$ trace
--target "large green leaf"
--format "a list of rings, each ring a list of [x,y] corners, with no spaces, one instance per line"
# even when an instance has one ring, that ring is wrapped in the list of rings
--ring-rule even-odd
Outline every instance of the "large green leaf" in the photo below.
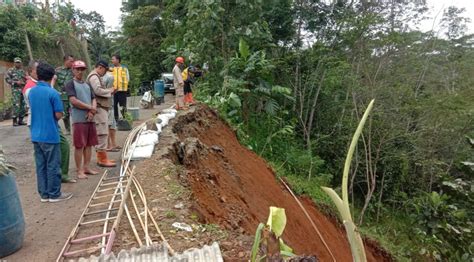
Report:
[[[239,52],[242,58],[247,59],[250,53],[248,44],[246,42],[244,39],[240,38],[239,43]]]
[[[279,241],[280,249],[281,254],[289,257],[294,256],[293,249],[284,243],[284,242],[280,237]]]
[[[273,85],[275,86],[272,86],[272,92],[275,93],[279,94],[290,95],[292,94],[292,90],[290,88],[277,85]]]
[[[241,106],[241,100],[239,96],[232,92],[229,96],[229,101],[228,99],[230,106],[237,108],[240,108]]]
[[[281,236],[285,228],[286,224],[286,218],[285,209],[276,207],[270,207],[270,213],[268,219],[267,224],[272,232],[274,232],[277,237]]]
[[[264,228],[264,224],[262,223],[260,223],[257,228],[254,241],[252,248],[251,259],[252,262],[255,261],[257,256],[260,243],[262,231]]]

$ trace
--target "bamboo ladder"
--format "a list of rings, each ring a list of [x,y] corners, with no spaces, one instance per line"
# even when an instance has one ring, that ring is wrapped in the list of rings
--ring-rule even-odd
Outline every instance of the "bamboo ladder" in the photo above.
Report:
[[[134,176],[134,171],[135,167],[130,168],[131,155],[135,149],[136,145],[131,149],[132,142],[138,140],[148,121],[156,121],[156,117],[146,121],[133,129],[129,134],[124,144],[121,161],[120,171],[118,176],[111,176],[106,170],[103,174],[76,225],[68,237],[56,261],[62,261],[69,258],[76,258],[81,256],[90,255],[99,251],[102,254],[108,254],[111,252],[123,211],[127,214],[128,221],[139,246],[149,246],[153,244],[152,240],[149,233],[149,220],[151,220],[152,224],[158,234],[172,256],[175,252],[167,241],[159,228],[157,223],[147,205],[146,197],[140,184]],[[130,198],[144,235],[145,243],[142,242],[132,218],[131,213],[125,202]],[[139,212],[138,202],[134,200],[134,195],[138,195],[145,212],[144,218]],[[99,227],[102,227],[102,233],[97,233]],[[100,243],[93,242],[101,238]]]

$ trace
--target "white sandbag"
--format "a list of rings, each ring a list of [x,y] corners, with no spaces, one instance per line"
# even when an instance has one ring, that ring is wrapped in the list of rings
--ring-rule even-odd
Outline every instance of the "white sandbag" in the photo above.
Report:
[[[176,114],[170,113],[165,113],[162,115],[168,116],[169,120],[173,119],[173,117],[174,119]]]
[[[169,120],[169,116],[168,116],[164,114],[160,114],[159,116],[158,114],[158,119],[162,120],[161,121],[161,126],[164,127],[167,125],[168,125]]]
[[[162,112],[165,113],[173,113],[175,116],[177,112],[177,110],[172,108],[167,108],[169,109],[163,109]]]
[[[151,145],[136,147],[135,148],[133,151],[132,155],[131,160],[137,160],[142,159],[149,158],[152,156],[154,149],[154,144],[151,144]],[[133,150],[133,147],[132,148]]]
[[[153,145],[158,143],[159,139],[157,132],[158,131],[154,131],[148,130],[141,133],[143,134],[140,135],[136,144],[137,147],[146,146],[152,144],[154,144]],[[136,143],[134,141],[134,143],[132,145]]]
[[[160,123],[157,123],[156,125],[158,134],[161,134],[162,130],[162,127]]]

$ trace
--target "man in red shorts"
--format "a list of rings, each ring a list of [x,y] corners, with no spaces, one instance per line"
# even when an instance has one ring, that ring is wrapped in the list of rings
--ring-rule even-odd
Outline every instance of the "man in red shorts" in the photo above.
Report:
[[[92,147],[98,145],[98,140],[94,118],[97,106],[95,95],[90,85],[83,81],[85,71],[87,67],[83,61],[78,60],[73,63],[72,70],[74,78],[65,85],[65,89],[72,107],[71,114],[71,120],[73,128],[73,142],[75,149],[74,155],[77,171],[77,177],[81,179],[86,179],[88,174],[91,175],[96,175],[98,172],[90,168],[91,155],[92,151]]]

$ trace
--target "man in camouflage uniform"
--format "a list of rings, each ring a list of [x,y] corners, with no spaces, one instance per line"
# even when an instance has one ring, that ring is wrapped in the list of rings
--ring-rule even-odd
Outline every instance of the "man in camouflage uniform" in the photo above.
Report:
[[[20,58],[16,57],[14,60],[14,67],[10,68],[7,73],[6,78],[6,82],[11,86],[12,96],[12,105],[13,113],[12,111],[13,121],[13,126],[26,125],[23,121],[25,114],[25,101],[22,93],[22,89],[26,82],[26,74],[22,67],[22,62]]]
[[[70,112],[69,114],[70,106],[69,101],[66,93],[65,92],[65,84],[73,79],[72,69],[72,65],[74,61],[74,57],[71,55],[65,55],[63,59],[64,62],[63,66],[56,68],[56,80],[54,86],[57,91],[61,93],[61,99],[63,102],[64,111],[63,122],[68,133],[70,133]]]

